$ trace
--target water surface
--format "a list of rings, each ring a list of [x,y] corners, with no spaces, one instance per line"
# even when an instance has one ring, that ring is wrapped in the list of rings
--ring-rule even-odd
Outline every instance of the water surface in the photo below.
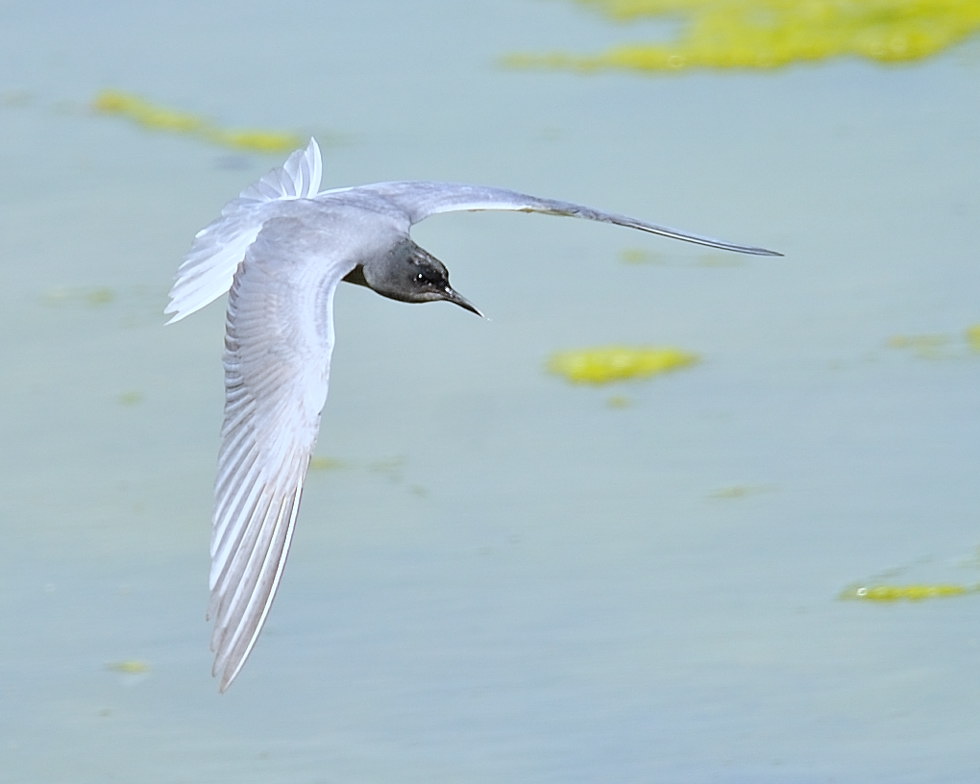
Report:
[[[980,597],[884,606],[836,599],[855,580],[980,582],[976,559],[979,355],[964,343],[963,329],[980,321],[975,230],[980,175],[977,50],[968,46],[918,66],[887,68],[848,62],[762,74],[696,73],[675,78],[506,71],[495,64],[507,51],[602,48],[624,32],[563,3],[431,3],[298,4],[24,5],[3,10],[2,94],[4,384],[0,568],[0,780],[29,782],[586,782],[932,782],[976,779]],[[91,114],[87,102],[104,87],[123,89],[233,125],[282,128],[339,140],[324,151],[327,186],[408,177],[476,181],[555,196],[784,251],[787,259],[736,258],[610,227],[525,215],[452,215],[427,220],[415,237],[450,266],[456,287],[492,317],[487,323],[449,306],[404,306],[349,287],[337,296],[338,345],[319,453],[342,464],[312,475],[283,588],[253,659],[224,697],[210,680],[206,604],[208,517],[221,406],[221,305],[165,330],[161,313],[173,273],[195,232],[280,157],[244,154]],[[676,345],[704,356],[694,369],[612,390],[571,387],[543,370],[550,351],[612,342]],[[934,353],[888,346],[895,335],[944,335]],[[118,672],[117,663],[139,663],[146,672]],[[649,263],[622,262],[639,248]]]

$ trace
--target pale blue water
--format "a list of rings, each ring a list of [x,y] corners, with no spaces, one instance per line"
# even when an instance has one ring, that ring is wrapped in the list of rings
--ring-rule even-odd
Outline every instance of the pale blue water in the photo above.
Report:
[[[836,599],[843,587],[893,571],[891,582],[977,583],[980,355],[966,347],[962,330],[980,321],[980,280],[974,228],[980,207],[980,62],[975,44],[920,65],[890,69],[848,62],[765,74],[696,74],[673,78],[504,71],[494,63],[510,50],[597,49],[625,33],[563,2],[377,2],[350,4],[9,4],[0,10],[3,368],[0,620],[0,780],[14,782],[975,782],[980,772],[977,664],[980,654],[980,596],[885,606]],[[326,185],[404,178],[471,180],[560,197],[787,252],[786,260],[736,258],[609,227],[524,215],[442,215],[418,227],[415,237],[449,264],[455,285],[492,317],[487,323],[448,306],[406,307],[351,288],[337,297],[339,344],[319,452],[344,466],[313,474],[282,591],[251,662],[226,696],[212,683],[205,621],[208,521],[221,403],[221,305],[165,330],[161,313],[172,275],[192,237],[234,194],[285,156],[242,155],[89,113],[86,103],[109,86],[233,125],[292,129],[345,140],[326,150]],[[693,370],[612,390],[574,389],[541,369],[550,351],[610,342],[676,344],[705,357]],[[937,358],[887,346],[892,336],[947,335]],[[659,263],[625,265],[622,252],[645,250]],[[123,676],[106,665],[142,661],[147,673]],[[606,405],[613,393],[632,400],[625,410]]]

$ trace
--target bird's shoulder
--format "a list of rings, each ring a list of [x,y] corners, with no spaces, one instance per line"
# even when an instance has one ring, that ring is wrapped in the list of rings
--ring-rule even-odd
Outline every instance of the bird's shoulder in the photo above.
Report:
[[[363,203],[343,200],[298,199],[278,204],[278,209],[268,211],[254,240],[247,250],[246,261],[253,260],[257,263],[269,263],[299,265],[309,262],[321,264],[328,263],[345,269],[344,274],[353,266],[385,252],[407,236],[407,225],[384,212],[379,212]]]

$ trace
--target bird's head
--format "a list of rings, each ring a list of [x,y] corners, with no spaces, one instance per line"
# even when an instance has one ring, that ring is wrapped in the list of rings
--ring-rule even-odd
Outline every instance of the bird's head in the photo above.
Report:
[[[482,313],[473,305],[450,286],[448,270],[442,262],[406,237],[396,244],[385,254],[363,264],[360,271],[367,286],[383,296],[400,301],[415,303],[438,301],[448,301],[482,317]]]

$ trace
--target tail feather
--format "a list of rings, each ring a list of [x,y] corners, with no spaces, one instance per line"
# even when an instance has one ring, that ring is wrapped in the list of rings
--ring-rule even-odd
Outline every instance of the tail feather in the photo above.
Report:
[[[273,170],[248,187],[222,209],[221,216],[197,234],[191,248],[178,270],[165,313],[172,316],[167,323],[176,322],[204,307],[229,290],[235,273],[248,248],[254,241],[267,217],[264,207],[273,202],[284,199],[312,198],[319,190],[322,173],[322,160],[317,142],[312,137],[307,147],[291,154],[283,166]]]

